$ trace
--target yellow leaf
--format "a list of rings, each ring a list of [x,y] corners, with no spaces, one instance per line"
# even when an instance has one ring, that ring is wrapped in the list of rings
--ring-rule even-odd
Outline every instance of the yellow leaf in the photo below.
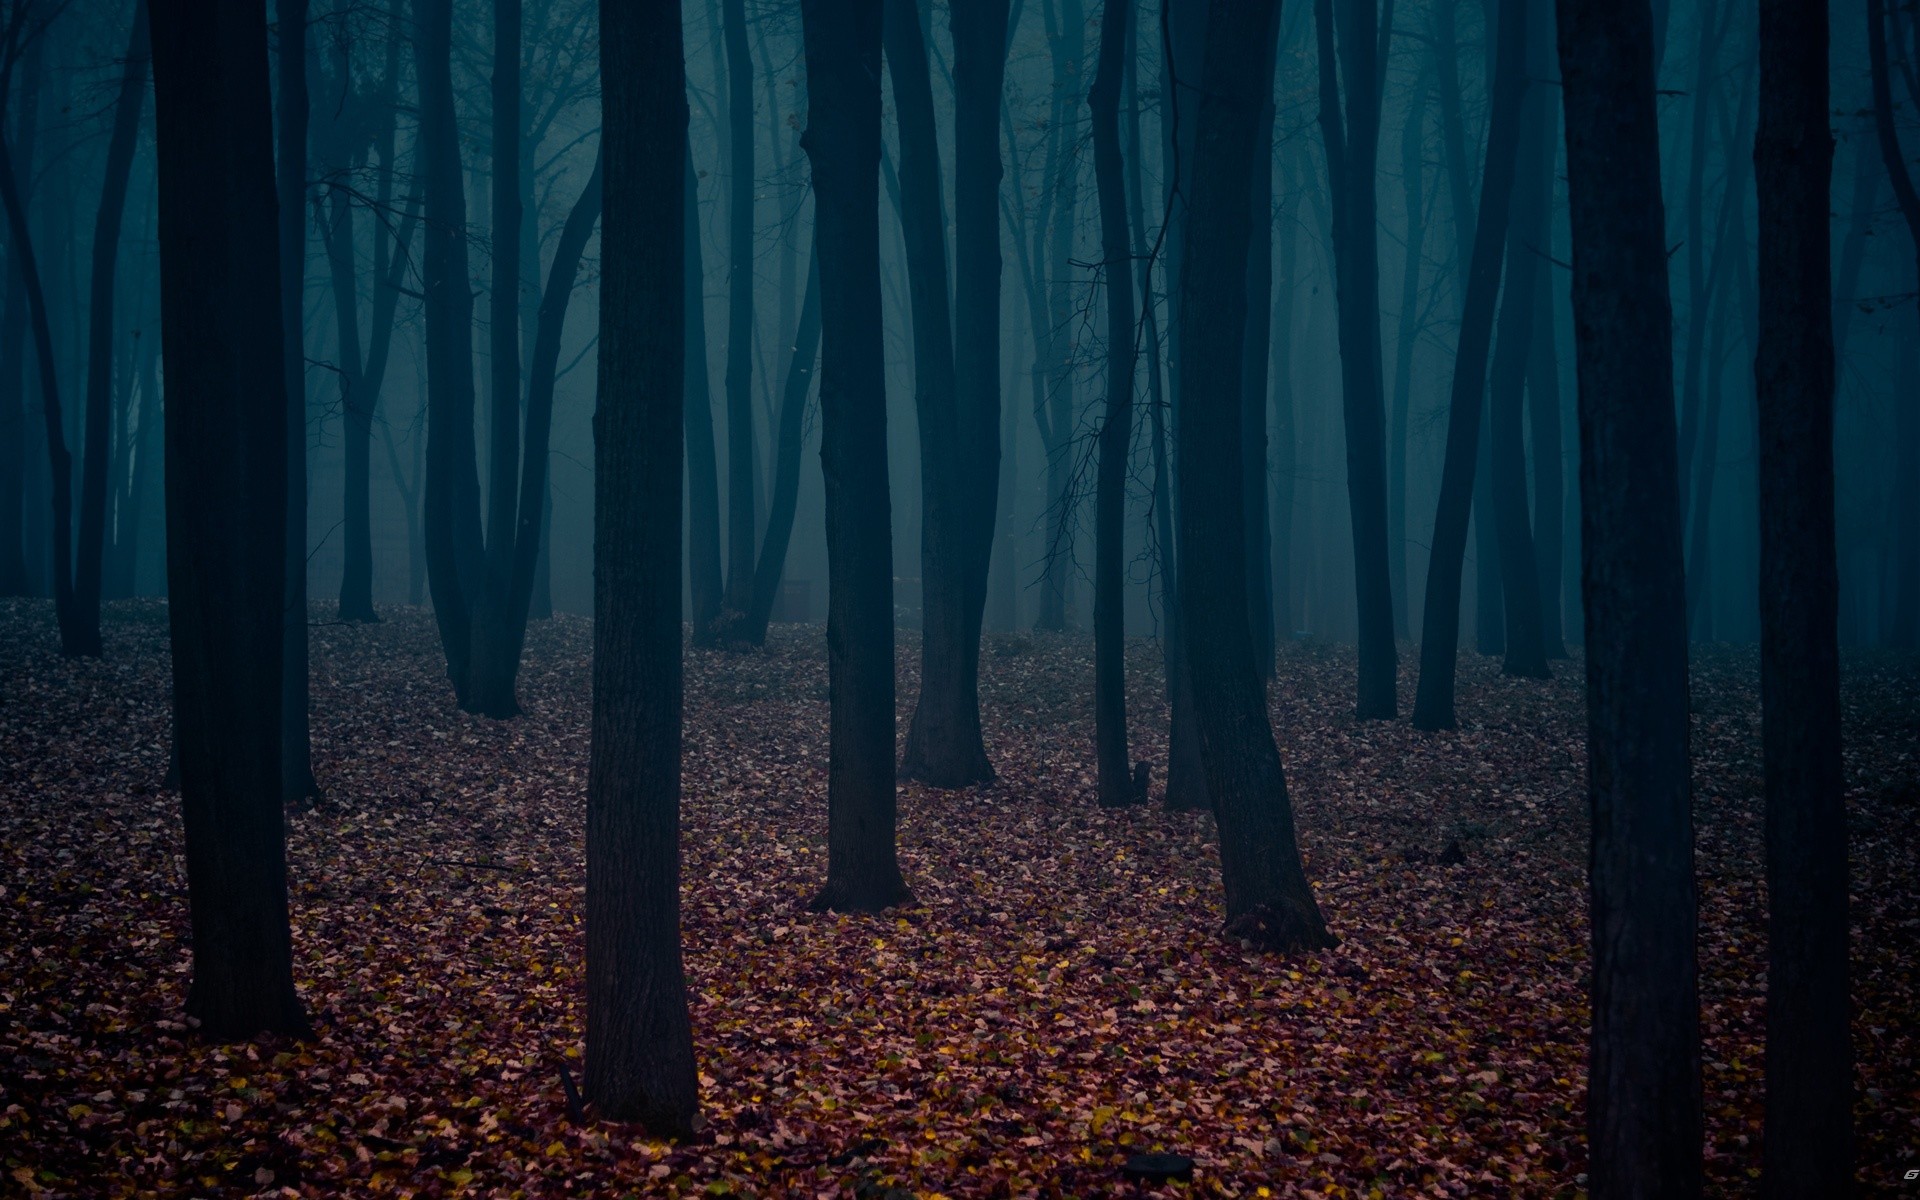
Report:
[[[1090,1132],[1096,1136],[1100,1134],[1106,1125],[1115,1115],[1116,1110],[1111,1107],[1103,1106],[1095,1109],[1090,1122]]]

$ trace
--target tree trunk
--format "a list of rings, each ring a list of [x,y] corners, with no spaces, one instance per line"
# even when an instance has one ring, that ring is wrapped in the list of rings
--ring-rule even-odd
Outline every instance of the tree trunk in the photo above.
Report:
[[[1250,205],[1253,216],[1247,260],[1248,322],[1243,348],[1241,465],[1243,480],[1248,585],[1247,602],[1256,668],[1263,681],[1271,681],[1277,668],[1273,608],[1272,544],[1268,498],[1268,379],[1273,349],[1274,106],[1270,86],[1256,137]],[[1275,21],[1275,38],[1279,37],[1279,21]]]
[[[686,343],[685,351],[686,449],[688,481],[689,586],[693,645],[704,647],[717,645],[721,634],[722,584],[717,453],[713,427],[711,388],[707,357],[702,243],[698,215],[697,178],[689,142],[685,152],[685,190],[684,236],[686,243]]]
[[[1696,919],[1688,750],[1688,677],[1667,263],[1662,204],[1650,9],[1645,0],[1558,0],[1559,55],[1565,112],[1581,443],[1581,529],[1592,835],[1590,904],[1593,1014],[1587,1109],[1592,1197],[1697,1197],[1701,1181],[1702,1133]]]
[[[1889,17],[1885,0],[1868,0],[1868,34],[1872,103],[1881,158],[1910,237],[1912,251],[1920,258],[1920,198],[1899,141],[1889,75],[1886,25]],[[1898,534],[1892,604],[1888,617],[1889,645],[1907,650],[1920,643],[1920,521],[1913,517],[1915,506],[1908,504]],[[1902,466],[1899,493],[1906,499],[1920,499],[1914,467],[1920,448],[1920,418],[1910,395],[1897,419],[1901,453],[1897,460]]]
[[[828,629],[830,712],[828,879],[814,907],[839,911],[878,911],[910,897],[897,865],[895,838],[894,706],[892,560],[886,449],[886,406],[879,263],[880,54],[881,0],[802,0],[809,111],[802,143],[812,166],[822,308],[821,409],[830,580]]]
[[[730,153],[728,215],[728,330],[724,384],[727,409],[728,465],[728,557],[724,609],[743,614],[750,605],[756,566],[755,506],[756,456],[751,396],[752,374],[755,158],[753,69],[745,23],[745,0],[721,0],[722,38],[725,52]]]
[[[62,648],[68,655],[100,656],[100,621],[114,381],[115,281],[120,236],[145,97],[149,52],[148,10],[143,0],[136,0],[130,37],[114,111],[92,244],[80,511],[74,586],[76,630],[82,640]]]
[[[1057,22],[1049,28],[1052,74],[1052,112],[1048,129],[1049,145],[1044,179],[1050,216],[1037,226],[1034,259],[1040,265],[1047,302],[1044,348],[1046,396],[1034,408],[1047,456],[1046,478],[1049,524],[1037,629],[1065,631],[1073,621],[1074,439],[1073,433],[1075,368],[1068,331],[1074,318],[1073,288],[1068,267],[1073,252],[1080,163],[1070,131],[1085,55],[1085,19],[1081,0],[1060,0]]]
[[[1356,714],[1360,719],[1391,719],[1397,715],[1397,649],[1394,639],[1389,561],[1385,405],[1381,349],[1376,180],[1383,72],[1380,16],[1373,0],[1342,0],[1342,31],[1335,33],[1333,0],[1316,0],[1315,14],[1320,78],[1320,116],[1334,206],[1334,242],[1347,474],[1355,571],[1359,662]],[[1342,76],[1346,113],[1342,115]]]
[[[1526,385],[1534,483],[1532,531],[1538,581],[1543,649],[1548,660],[1567,658],[1562,617],[1564,490],[1560,380],[1554,297],[1558,293],[1550,270],[1534,271],[1535,322],[1528,360]],[[1557,87],[1537,89],[1545,93],[1545,130],[1541,134],[1547,159],[1543,169],[1530,176],[1526,185],[1544,193],[1533,201],[1548,213],[1533,253],[1550,257],[1557,161],[1560,144],[1560,100]],[[1555,69],[1554,30],[1547,11],[1539,10],[1529,33],[1530,72],[1535,79],[1547,79]]]
[[[598,405],[595,414],[595,599],[592,736],[588,788],[586,926],[586,1095],[605,1118],[639,1121],[655,1137],[686,1137],[695,1130],[698,1085],[681,952],[679,900],[679,807],[682,751],[682,685],[680,605],[681,477],[685,347],[683,205],[687,114],[680,6],[601,1],[604,188],[607,193],[600,313]]]
[[[307,491],[305,365],[303,330],[308,115],[307,54],[308,0],[277,0],[279,36],[277,130],[277,189],[284,202],[279,208],[280,302],[284,349],[287,456],[284,553],[283,658],[281,718],[284,744],[281,762],[283,799],[309,804],[321,794],[312,769],[309,724],[309,655],[307,601]]]
[[[884,0],[883,37],[899,129],[900,220],[906,255],[912,317],[915,406],[919,430],[922,495],[922,688],[907,735],[900,775],[941,787],[960,787],[993,779],[980,732],[977,690],[977,645],[970,654],[966,644],[972,623],[970,582],[975,544],[967,529],[966,467],[958,409],[937,134],[926,48],[914,0]]]
[[[426,450],[422,526],[429,592],[456,699],[467,706],[472,629],[471,606],[483,583],[483,538],[480,524],[474,429],[475,388],[472,348],[473,300],[468,259],[466,199],[451,76],[451,0],[416,0],[414,13],[418,27],[415,39],[420,114],[415,156],[423,194],[422,284],[428,388]]]
[[[1443,469],[1422,612],[1421,667],[1412,722],[1417,730],[1451,729],[1455,726],[1454,687],[1459,634],[1461,581],[1487,381],[1487,359],[1515,172],[1521,102],[1524,89],[1526,4],[1508,3],[1500,7],[1487,152],[1454,370]]]
[[[1395,374],[1388,448],[1388,540],[1391,594],[1396,638],[1410,636],[1407,614],[1407,450],[1412,384],[1413,349],[1422,329],[1419,292],[1426,225],[1424,146],[1426,82],[1424,72],[1412,91],[1401,141],[1401,168],[1406,215],[1399,325],[1396,339]]]
[[[1250,202],[1258,127],[1273,81],[1271,56],[1279,5],[1271,0],[1213,0],[1210,7],[1181,278],[1181,442],[1180,499],[1181,591],[1205,770],[1218,824],[1228,932],[1279,950],[1308,950],[1333,945],[1301,863],[1282,766],[1252,654],[1247,618],[1243,491],[1239,466],[1242,348],[1246,325],[1245,261],[1250,241]]]
[[[285,348],[264,5],[208,5],[182,0],[154,0],[152,26],[162,284],[162,333],[169,394],[165,439],[174,736],[183,805],[193,964],[186,1010],[210,1039],[239,1039],[263,1032],[301,1035],[307,1026],[293,981],[281,791],[286,464]]]
[[[1755,366],[1759,426],[1761,674],[1769,916],[1763,1194],[1771,1197],[1844,1196],[1852,1185],[1852,1054],[1849,1040],[1847,815],[1842,754],[1834,503],[1832,298],[1829,204],[1834,140],[1829,129],[1828,4],[1763,0],[1760,9],[1760,117],[1754,153],[1759,215],[1759,321]]]
[[[1101,234],[1106,318],[1105,412],[1099,434],[1096,491],[1096,555],[1094,579],[1094,697],[1098,799],[1102,807],[1123,807],[1145,798],[1136,794],[1129,760],[1125,687],[1125,499],[1131,440],[1135,363],[1132,252],[1119,132],[1119,106],[1124,58],[1131,53],[1130,14],[1133,0],[1104,0],[1096,73],[1088,97]]]
[[[354,267],[355,236],[350,195],[344,190],[331,190],[328,197],[328,222],[324,237],[335,308],[343,421],[343,572],[336,616],[343,622],[371,622],[379,620],[372,603],[371,501],[372,406],[366,393],[357,308],[357,284]]]

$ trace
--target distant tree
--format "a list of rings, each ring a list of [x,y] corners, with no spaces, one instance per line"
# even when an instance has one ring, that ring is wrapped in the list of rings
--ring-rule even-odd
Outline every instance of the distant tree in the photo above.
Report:
[[[685,242],[681,239],[687,112],[680,5],[601,0],[603,182],[607,196],[600,312],[598,404],[595,414],[595,600],[592,733],[587,804],[585,1094],[607,1118],[639,1121],[656,1136],[687,1136],[695,1125],[698,1087],[680,944],[678,812],[682,756],[681,537]]]
[[[1333,233],[1348,487],[1355,569],[1359,650],[1356,715],[1363,719],[1391,719],[1397,714],[1397,663],[1388,554],[1388,498],[1385,401],[1381,343],[1378,244],[1377,164],[1387,40],[1391,32],[1391,0],[1384,29],[1376,0],[1339,0],[1340,28],[1336,31],[1335,0],[1315,0],[1321,124],[1333,199]]]
[[[1920,644],[1920,520],[1912,515],[1920,509],[1920,472],[1912,469],[1920,457],[1920,406],[1909,400],[1900,407],[1901,471],[1896,494],[1904,501],[1894,508],[1905,516],[1895,534],[1893,601],[1886,619],[1888,644],[1908,649]],[[1901,46],[1901,38],[1889,35],[1889,25],[1899,19],[1897,7],[1890,9],[1885,0],[1867,0],[1868,44],[1873,114],[1880,155],[1916,255],[1920,260],[1920,197],[1898,136],[1892,91],[1889,46]],[[1920,103],[1920,93],[1913,88],[1913,71],[1920,66],[1910,59],[1903,62],[1911,102]]]
[[[1136,794],[1129,760],[1125,687],[1125,560],[1126,488],[1131,448],[1136,363],[1131,242],[1121,147],[1119,109],[1125,59],[1132,54],[1130,18],[1134,0],[1104,0],[1096,72],[1088,95],[1100,222],[1106,318],[1105,410],[1099,432],[1096,492],[1096,557],[1094,579],[1094,696],[1098,798],[1103,807],[1121,807],[1145,798]]]
[[[721,549],[718,463],[713,421],[705,316],[704,271],[698,210],[697,177],[690,140],[685,155],[686,194],[683,237],[687,244],[686,299],[685,393],[689,518],[689,588],[693,645],[716,646],[721,639],[724,590]]]
[[[1521,100],[1525,90],[1526,4],[1502,4],[1497,27],[1488,141],[1455,362],[1442,473],[1422,615],[1421,664],[1412,723],[1416,729],[1449,729],[1455,726],[1454,699],[1461,585],[1469,517],[1475,501],[1474,481],[1480,453],[1482,415],[1486,406],[1487,364],[1516,164]]]
[[[1560,66],[1565,114],[1580,422],[1582,582],[1587,647],[1588,787],[1592,818],[1590,922],[1593,1014],[1587,1109],[1592,1197],[1698,1196],[1701,1181],[1702,1127],[1696,950],[1696,913],[1689,775],[1687,640],[1673,387],[1671,311],[1662,201],[1651,10],[1646,0],[1557,0]]]
[[[261,1032],[301,1034],[307,1026],[293,983],[281,793],[281,696],[287,436],[278,221],[265,5],[152,0],[164,360],[168,393],[165,446],[174,736],[183,806],[194,969],[186,1009],[209,1038],[237,1039]]]
[[[17,183],[21,215],[17,227],[8,208],[8,248],[3,299],[0,303],[0,596],[25,596],[32,590],[24,546],[26,515],[26,449],[30,415],[25,383],[30,304],[21,252],[11,247],[32,245],[30,241],[19,241],[19,228],[32,229],[28,214],[33,190],[24,183],[34,177],[39,126],[39,102],[44,73],[42,38],[23,38],[0,58],[0,156]],[[18,16],[25,6],[17,6],[13,13]]]
[[[1072,115],[1081,99],[1087,24],[1082,0],[1062,0],[1042,7],[1051,69],[1051,92],[1039,218],[1033,224],[1033,245],[1029,256],[1034,290],[1044,297],[1044,308],[1035,325],[1046,332],[1035,336],[1043,371],[1033,414],[1047,457],[1048,529],[1036,629],[1062,631],[1072,623],[1074,570],[1072,542],[1075,519],[1074,472],[1076,365],[1069,335],[1076,315],[1073,273],[1065,267],[1073,257],[1080,189],[1081,163]]]
[[[1829,203],[1834,145],[1829,123],[1829,17],[1825,0],[1762,0],[1759,15],[1760,114],[1754,151],[1759,213],[1759,322],[1755,366],[1759,425],[1761,674],[1769,927],[1763,1194],[1774,1197],[1845,1196],[1852,1184],[1852,1056],[1849,1038],[1847,817],[1842,756],[1833,436],[1835,376]]]
[[[284,552],[283,657],[281,717],[284,743],[281,761],[283,798],[306,802],[321,794],[312,766],[309,720],[309,634],[307,608],[307,490],[304,322],[304,282],[309,115],[308,66],[308,0],[277,0],[278,34],[277,189],[284,202],[278,211],[283,359],[286,383],[281,395],[288,407],[286,496],[282,508],[286,525]]]
[[[976,539],[969,529],[969,455],[962,439],[937,131],[926,45],[915,0],[885,0],[883,41],[899,129],[899,180],[913,329],[915,404],[919,432],[922,499],[921,577],[923,602],[922,686],[909,729],[900,773],[939,787],[960,787],[993,779],[980,729],[977,677],[978,619],[973,616],[974,568],[978,555]]]
[[[1253,657],[1248,623],[1242,477],[1240,463],[1242,341],[1246,326],[1245,261],[1250,238],[1252,179],[1261,110],[1272,84],[1269,55],[1279,8],[1275,0],[1212,0],[1209,9],[1180,285],[1180,586],[1207,783],[1218,825],[1229,931],[1278,949],[1301,950],[1333,945],[1300,859],[1283,769]]]
[[[1405,217],[1399,321],[1395,341],[1395,368],[1388,437],[1388,541],[1391,596],[1396,637],[1410,636],[1407,611],[1407,454],[1411,403],[1414,348],[1424,323],[1420,291],[1428,212],[1426,200],[1425,138],[1427,93],[1430,89],[1428,69],[1424,67],[1410,94],[1400,143],[1401,173]]]

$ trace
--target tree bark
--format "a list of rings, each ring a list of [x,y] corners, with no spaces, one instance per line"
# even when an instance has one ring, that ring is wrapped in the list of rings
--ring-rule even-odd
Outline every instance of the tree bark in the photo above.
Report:
[[[1702,1128],[1696,952],[1696,916],[1688,750],[1688,676],[1667,262],[1662,201],[1650,7],[1644,0],[1558,0],[1558,41],[1565,114],[1579,392],[1582,578],[1587,647],[1588,789],[1592,815],[1590,902],[1593,1014],[1587,1111],[1593,1198],[1698,1196],[1701,1184]]]
[[[1393,628],[1387,521],[1386,417],[1381,349],[1376,180],[1383,72],[1380,15],[1373,0],[1342,0],[1343,28],[1336,33],[1333,0],[1314,0],[1320,80],[1320,118],[1334,205],[1334,241],[1347,474],[1355,571],[1359,657],[1356,714],[1360,719],[1391,719],[1397,715],[1397,652]],[[1391,0],[1384,25],[1391,30]],[[1342,78],[1346,111],[1342,115]]]
[[[1769,916],[1763,1196],[1845,1196],[1852,1186],[1852,1053],[1849,1037],[1847,820],[1842,752],[1833,437],[1835,375],[1829,206],[1832,168],[1827,3],[1762,0],[1759,15],[1759,123],[1754,152],[1759,216],[1759,322],[1754,373],[1759,422],[1761,675]]]
[[[1096,488],[1096,555],[1094,581],[1094,696],[1098,800],[1102,807],[1123,807],[1145,798],[1136,794],[1129,760],[1125,687],[1125,497],[1131,442],[1135,363],[1132,252],[1119,132],[1119,105],[1124,59],[1131,53],[1130,12],[1133,0],[1104,0],[1096,73],[1088,97],[1101,234],[1106,317],[1105,411],[1099,434]]]
[[[1488,144],[1453,377],[1443,469],[1422,612],[1421,667],[1412,722],[1416,729],[1437,730],[1455,727],[1454,690],[1459,634],[1461,580],[1487,384],[1487,359],[1515,172],[1524,72],[1526,4],[1508,3],[1499,10]]]
[[[821,407],[829,573],[828,635],[830,708],[828,879],[814,907],[839,911],[878,911],[910,897],[896,862],[895,832],[894,709],[892,558],[886,450],[886,405],[880,295],[878,166],[880,157],[880,0],[802,0],[809,111],[802,143],[812,165],[822,308]]]
[[[193,962],[186,1010],[210,1039],[242,1039],[261,1032],[301,1034],[307,1026],[293,980],[281,791],[287,420],[285,350],[265,5],[207,5],[184,0],[153,0],[152,13],[164,356],[168,388],[165,437],[168,561],[175,745],[183,806]]]
[[[307,605],[307,489],[304,324],[304,286],[309,107],[307,57],[308,0],[277,0],[278,29],[277,186],[284,203],[279,207],[280,307],[284,342],[285,402],[288,406],[284,570],[282,706],[280,710],[284,745],[281,763],[283,799],[307,804],[321,795],[312,767],[309,722],[309,651]]]
[[[1211,0],[1180,285],[1181,357],[1180,584],[1205,770],[1219,831],[1228,932],[1278,950],[1307,950],[1333,945],[1299,857],[1284,773],[1252,655],[1247,615],[1243,492],[1239,467],[1242,349],[1246,319],[1245,261],[1250,239],[1250,202],[1258,127],[1272,80],[1270,52],[1280,7],[1271,0]]]
[[[973,563],[978,549],[967,528],[966,460],[958,404],[937,133],[926,47],[914,0],[884,0],[883,39],[899,129],[900,218],[905,247],[912,319],[915,402],[919,431],[922,502],[921,576],[923,604],[922,687],[908,731],[900,774],[939,787],[962,787],[994,778],[981,736],[977,689],[977,626],[971,604]]]
[[[685,353],[684,222],[687,111],[680,6],[601,0],[603,182],[607,195],[601,288],[598,399],[595,415],[595,601],[592,734],[587,803],[585,1094],[606,1118],[640,1121],[655,1136],[684,1137],[695,1131],[698,1085],[681,952],[679,909],[679,806],[682,750],[682,664],[680,609],[681,480]]]

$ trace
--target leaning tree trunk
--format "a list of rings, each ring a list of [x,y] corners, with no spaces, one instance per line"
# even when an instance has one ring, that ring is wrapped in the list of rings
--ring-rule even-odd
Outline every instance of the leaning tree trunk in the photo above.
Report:
[[[976,549],[967,529],[966,481],[958,406],[936,126],[926,46],[914,0],[884,0],[884,42],[899,128],[900,217],[906,256],[913,331],[915,402],[919,431],[922,501],[921,573],[923,602],[922,687],[907,736],[900,774],[941,787],[960,787],[994,778],[981,736],[977,689],[977,648],[969,655],[971,559]]]
[[[1105,412],[1098,437],[1094,590],[1094,696],[1098,800],[1102,807],[1123,807],[1139,800],[1129,766],[1125,688],[1125,498],[1131,443],[1135,359],[1134,340],[1133,271],[1119,128],[1119,102],[1124,58],[1131,52],[1130,20],[1131,0],[1105,0],[1095,78],[1088,96],[1101,235],[1106,316]]]
[[[1593,1198],[1698,1196],[1701,1186],[1702,1126],[1693,839],[1689,792],[1687,635],[1673,388],[1671,308],[1663,218],[1650,7],[1644,0],[1559,0],[1559,56],[1565,113],[1579,394],[1582,576],[1587,642],[1588,790],[1592,816],[1591,884],[1592,1024],[1587,1112]]]
[[[281,792],[281,697],[287,425],[279,247],[265,6],[153,0],[152,15],[164,358],[168,385],[165,425],[169,606],[172,648],[174,737],[183,807],[194,972],[185,1008],[205,1036],[226,1041],[264,1032],[300,1035],[307,1027],[293,979]]]
[[[1759,215],[1759,319],[1755,371],[1759,425],[1761,678],[1769,902],[1764,1193],[1770,1196],[1843,1196],[1852,1182],[1852,1056],[1849,1038],[1847,818],[1842,754],[1833,439],[1835,378],[1829,206],[1833,145],[1829,124],[1828,5],[1764,0],[1760,7],[1760,116],[1754,153]]]
[[[604,1117],[639,1121],[655,1136],[687,1137],[697,1128],[698,1088],[679,929],[679,804],[682,750],[682,682],[680,604],[681,476],[685,302],[682,179],[687,113],[680,6],[605,0],[600,4],[604,184],[607,195],[600,316],[599,397],[595,418],[595,601],[592,735],[587,804],[585,1093]]]
[[[1210,8],[1180,285],[1181,354],[1180,585],[1207,781],[1218,824],[1228,927],[1233,934],[1280,950],[1307,950],[1333,945],[1301,862],[1283,769],[1252,655],[1247,615],[1243,492],[1239,464],[1241,344],[1246,328],[1245,262],[1250,239],[1252,173],[1261,111],[1273,84],[1271,55],[1280,6],[1272,0],[1213,0]]]
[[[1487,153],[1454,372],[1440,491],[1422,613],[1421,667],[1412,722],[1416,729],[1449,729],[1455,726],[1454,690],[1460,619],[1460,589],[1486,388],[1487,359],[1514,175],[1520,107],[1524,86],[1526,4],[1508,3],[1500,8]]]
[[[878,911],[909,898],[897,864],[895,840],[893,613],[890,503],[886,467],[886,403],[879,258],[880,60],[881,0],[802,0],[809,108],[802,143],[812,166],[822,307],[821,406],[829,572],[828,634],[830,709],[828,879],[815,907],[840,911]]]
[[[1336,37],[1333,0],[1316,0],[1315,14],[1320,80],[1320,117],[1334,204],[1334,240],[1347,471],[1357,601],[1358,669],[1356,715],[1363,719],[1392,719],[1397,713],[1397,652],[1393,629],[1387,519],[1386,429],[1380,324],[1376,181],[1383,68],[1376,0],[1343,0],[1344,30]],[[1342,112],[1341,76],[1345,82],[1345,116]]]
[[[130,37],[114,112],[93,239],[88,331],[88,354],[77,556],[73,589],[78,631],[86,640],[63,651],[97,658],[101,654],[100,613],[107,502],[113,385],[115,280],[121,229],[145,96],[149,49],[148,9],[144,0],[136,0]]]

